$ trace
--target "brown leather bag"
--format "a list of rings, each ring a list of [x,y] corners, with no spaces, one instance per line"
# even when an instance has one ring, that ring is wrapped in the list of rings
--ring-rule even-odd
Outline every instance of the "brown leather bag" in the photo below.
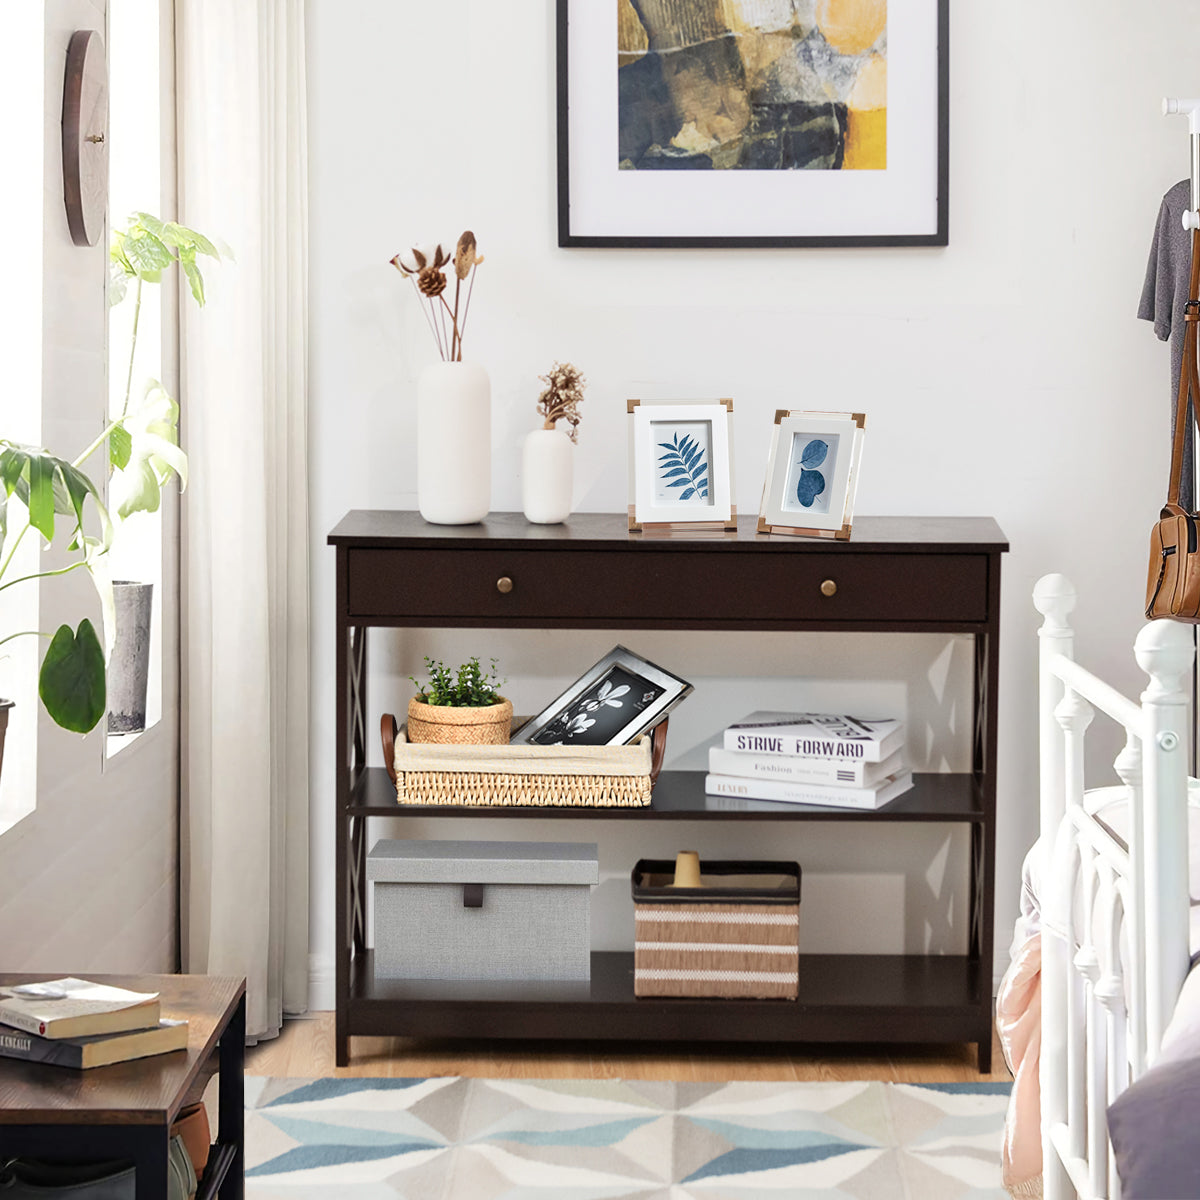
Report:
[[[1185,306],[1185,338],[1176,408],[1174,437],[1167,501],[1151,534],[1146,600],[1146,618],[1170,618],[1194,624],[1200,623],[1200,553],[1198,549],[1197,516],[1186,511],[1179,503],[1181,473],[1185,432],[1193,418],[1192,409],[1200,400],[1200,375],[1197,364],[1198,326],[1200,319],[1200,229],[1193,232],[1189,298]]]

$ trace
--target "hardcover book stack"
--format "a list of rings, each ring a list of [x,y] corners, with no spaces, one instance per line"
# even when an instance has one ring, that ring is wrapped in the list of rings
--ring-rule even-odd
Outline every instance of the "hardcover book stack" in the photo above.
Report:
[[[186,1048],[188,1032],[187,1021],[162,1019],[158,993],[142,993],[70,977],[19,986],[0,987],[0,1057],[53,1064],[82,1069],[135,1059]]]
[[[841,714],[781,712],[755,712],[726,728],[719,745],[710,746],[706,793],[718,795],[852,809],[878,809],[910,789],[914,783],[905,756],[903,723],[895,719],[864,719]]]

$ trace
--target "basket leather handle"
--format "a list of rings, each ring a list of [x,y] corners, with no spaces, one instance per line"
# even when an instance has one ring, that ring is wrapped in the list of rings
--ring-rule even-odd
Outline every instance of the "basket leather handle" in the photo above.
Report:
[[[384,713],[381,719],[381,737],[385,767],[393,784],[397,784],[397,776],[395,766],[395,739],[398,727],[394,714]]]
[[[650,774],[651,787],[656,782],[662,767],[665,756],[668,723],[669,718],[665,717],[652,729],[652,739],[651,752],[652,756]]]

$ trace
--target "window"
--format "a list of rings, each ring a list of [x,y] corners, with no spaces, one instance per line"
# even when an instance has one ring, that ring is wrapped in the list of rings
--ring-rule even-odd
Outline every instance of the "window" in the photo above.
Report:
[[[6,177],[2,198],[10,285],[18,290],[19,301],[4,306],[0,384],[0,437],[34,444],[41,440],[43,236],[45,158],[48,135],[41,104],[33,100],[46,94],[46,53],[42,5],[17,5],[5,12],[5,41],[11,60],[0,74],[0,105],[7,114],[5,140]],[[0,782],[0,834],[33,810],[36,787],[37,735],[38,718],[36,680],[40,638],[20,637],[0,644],[0,696],[16,701],[9,717]],[[30,583],[0,591],[0,639],[13,632],[38,629],[38,584]],[[38,549],[36,538],[25,537],[5,575],[8,581],[37,569]]]
[[[111,145],[109,163],[109,238],[138,210],[162,216],[162,74],[160,70],[160,0],[110,0],[108,50]],[[175,282],[172,274],[166,287],[145,286],[137,313],[136,360],[130,363],[135,313],[134,290],[108,313],[109,411],[114,417],[123,411],[127,393],[135,400],[141,397],[149,379],[163,379],[163,312],[167,289]],[[152,585],[148,684],[144,728],[152,728],[162,715],[164,513],[154,513],[136,513],[122,523],[109,558],[113,579]],[[109,758],[137,738],[137,733],[108,736],[106,754]],[[118,684],[110,665],[110,706],[116,706]]]

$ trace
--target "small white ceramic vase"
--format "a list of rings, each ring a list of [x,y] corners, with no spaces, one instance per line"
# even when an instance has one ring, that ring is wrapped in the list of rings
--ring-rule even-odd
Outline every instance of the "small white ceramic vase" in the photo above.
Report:
[[[570,515],[572,506],[574,444],[564,431],[555,428],[535,430],[529,433],[523,443],[522,466],[522,497],[524,514],[531,523],[551,524],[564,522]]]
[[[478,364],[442,361],[429,366],[420,375],[417,387],[417,479],[418,509],[426,522],[449,525],[478,523],[489,514],[491,494],[491,447],[490,386],[487,372]]]

